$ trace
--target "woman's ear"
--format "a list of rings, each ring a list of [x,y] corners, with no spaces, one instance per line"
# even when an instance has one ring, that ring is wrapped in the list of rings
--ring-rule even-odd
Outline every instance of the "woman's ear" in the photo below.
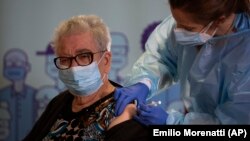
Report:
[[[221,16],[216,20],[214,22],[215,25],[218,26],[221,24],[222,24],[226,21],[226,17],[227,16],[223,15]]]
[[[217,20],[214,21],[214,27],[216,27],[218,29],[216,34],[219,35],[223,35],[229,33],[227,32],[231,32],[232,28],[231,27],[233,26],[233,22],[235,17],[235,14],[233,13],[227,16],[225,15],[220,16]]]
[[[105,68],[105,73],[109,73],[110,69],[111,69],[112,59],[112,53],[109,51],[108,50],[105,54],[104,59],[104,64],[103,64]]]
[[[109,51],[108,50],[105,54],[105,64],[110,64],[111,66],[111,63],[112,53]]]

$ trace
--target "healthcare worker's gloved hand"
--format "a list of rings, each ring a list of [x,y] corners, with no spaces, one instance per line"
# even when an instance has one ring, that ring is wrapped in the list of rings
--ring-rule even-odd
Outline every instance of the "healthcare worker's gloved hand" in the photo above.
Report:
[[[140,105],[139,105],[137,110],[137,114],[134,118],[134,119],[143,124],[148,126],[149,125],[166,125],[166,122],[168,115],[162,108],[158,106],[155,106],[142,104]]]
[[[135,101],[138,103],[136,104],[141,104],[146,102],[146,99],[149,92],[149,88],[144,84],[140,82],[133,85],[127,87],[119,88],[116,89],[114,95],[114,97],[116,101],[115,112],[116,116],[119,116],[124,110],[127,105],[127,104],[132,103]]]

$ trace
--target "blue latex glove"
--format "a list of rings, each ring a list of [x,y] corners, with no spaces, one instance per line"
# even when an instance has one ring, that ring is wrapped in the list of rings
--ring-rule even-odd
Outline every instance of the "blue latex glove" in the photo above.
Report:
[[[127,105],[127,104],[132,103],[135,101],[138,103],[136,104],[141,104],[146,102],[146,99],[149,92],[149,88],[144,84],[140,82],[133,85],[126,87],[121,88],[117,88],[114,94],[114,97],[116,101],[115,112],[116,116],[119,116],[124,110]]]
[[[166,125],[166,120],[168,116],[168,115],[161,107],[157,106],[141,104],[141,105],[138,106],[137,113],[138,113],[134,118],[139,122],[143,124],[148,126],[149,125]]]

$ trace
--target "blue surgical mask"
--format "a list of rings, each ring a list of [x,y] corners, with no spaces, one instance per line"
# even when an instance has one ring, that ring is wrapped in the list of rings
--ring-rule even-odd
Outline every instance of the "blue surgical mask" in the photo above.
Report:
[[[26,73],[24,68],[22,67],[8,67],[4,69],[4,76],[8,79],[13,81],[16,80],[24,80],[26,76]]]
[[[103,81],[98,67],[99,61],[98,63],[94,61],[90,65],[86,66],[80,66],[72,67],[68,69],[64,70],[59,70],[59,76],[62,81],[72,94],[79,96],[86,96],[90,95],[94,93],[103,85]]]
[[[184,29],[180,28],[175,28],[174,31],[177,43],[178,43],[185,46],[196,46],[205,44],[206,42],[214,36],[217,30],[217,27],[215,30],[212,34],[213,35],[210,35],[206,33],[213,23],[214,22],[210,22],[201,32],[194,32],[188,31]]]

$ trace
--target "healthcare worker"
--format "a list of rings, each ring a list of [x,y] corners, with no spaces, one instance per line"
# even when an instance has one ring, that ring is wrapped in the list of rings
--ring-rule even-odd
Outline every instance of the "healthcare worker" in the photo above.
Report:
[[[127,104],[136,100],[138,105],[138,113],[135,118],[142,123],[147,125],[158,124],[250,124],[250,59],[250,0],[169,0],[170,7],[172,15],[167,18],[159,25],[156,28],[149,38],[146,44],[146,51],[133,66],[131,74],[128,78],[127,87],[118,89],[115,93],[115,97],[117,101],[116,108],[116,114],[119,115]],[[169,86],[178,81],[181,83],[181,90],[182,100],[178,103],[174,103],[173,107],[165,112],[162,108],[147,105],[144,105],[146,98],[151,96],[159,89]]]

